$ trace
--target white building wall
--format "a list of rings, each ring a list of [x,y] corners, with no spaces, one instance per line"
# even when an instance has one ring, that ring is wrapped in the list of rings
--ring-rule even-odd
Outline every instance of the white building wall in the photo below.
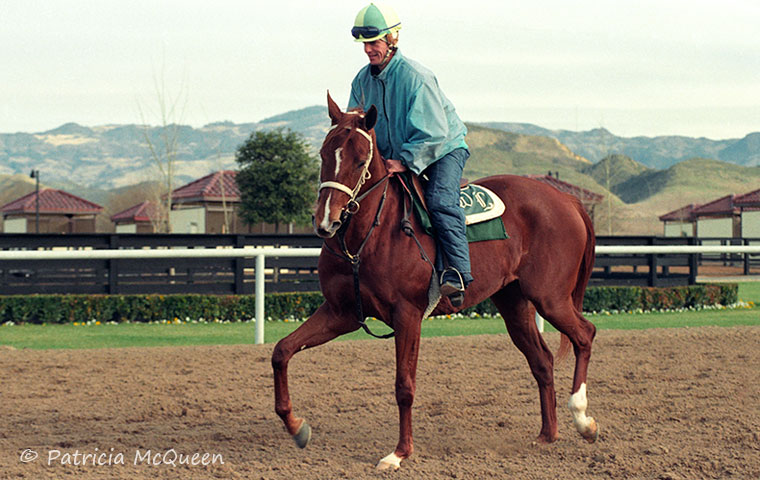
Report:
[[[5,219],[3,223],[3,229],[4,233],[28,233],[27,228],[27,218],[11,218],[9,219]]]
[[[702,218],[697,220],[697,237],[704,237],[733,238],[733,219],[729,217],[730,218]]]
[[[115,226],[115,233],[136,233],[137,231],[137,225],[135,224],[120,224]]]
[[[172,230],[172,233],[205,233],[206,229],[205,223],[206,211],[202,206],[197,208],[193,208],[173,210],[169,213],[169,218]]]
[[[693,223],[681,223],[666,222],[664,225],[664,237],[691,237],[693,234]]]
[[[742,238],[760,238],[760,211],[743,211],[742,214]]]

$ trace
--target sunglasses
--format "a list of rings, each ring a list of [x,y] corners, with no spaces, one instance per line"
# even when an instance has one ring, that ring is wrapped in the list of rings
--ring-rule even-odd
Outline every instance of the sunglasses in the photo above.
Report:
[[[372,38],[377,36],[388,30],[397,26],[398,24],[384,29],[380,29],[374,26],[354,26],[351,31],[352,36],[357,39],[361,37],[365,38]]]

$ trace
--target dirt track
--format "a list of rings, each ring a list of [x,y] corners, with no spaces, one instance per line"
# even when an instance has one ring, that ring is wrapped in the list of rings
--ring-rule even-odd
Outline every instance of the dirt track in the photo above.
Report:
[[[256,479],[329,478],[478,479],[489,478],[564,479],[583,478],[690,479],[701,478],[760,479],[760,327],[657,330],[641,332],[600,331],[596,339],[589,376],[589,413],[598,420],[602,433],[596,445],[586,444],[574,431],[565,404],[569,396],[571,365],[568,361],[557,368],[560,440],[553,445],[533,445],[540,423],[535,385],[526,363],[506,335],[425,339],[422,343],[415,412],[415,453],[398,472],[375,473],[373,464],[394,449],[397,433],[397,415],[393,391],[392,341],[335,342],[297,355],[291,363],[291,388],[296,414],[306,417],[315,431],[310,446],[298,451],[274,414],[270,358],[272,346],[153,348],[76,351],[16,351],[0,348],[2,414],[0,418],[0,478],[136,478],[251,478]],[[156,465],[175,456],[173,452],[184,455],[199,453],[196,462],[203,463],[202,454],[217,455],[214,465]],[[40,456],[30,464],[19,461],[27,448]],[[99,460],[84,460],[83,454],[104,454]],[[558,336],[547,335],[556,350]]]

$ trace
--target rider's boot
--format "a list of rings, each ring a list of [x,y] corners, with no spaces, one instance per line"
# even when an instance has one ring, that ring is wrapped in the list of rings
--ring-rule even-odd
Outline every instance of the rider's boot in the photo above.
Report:
[[[452,267],[447,267],[440,276],[440,287],[441,295],[448,297],[454,307],[458,307],[462,305],[464,300],[464,293],[467,286],[460,273],[460,272]]]

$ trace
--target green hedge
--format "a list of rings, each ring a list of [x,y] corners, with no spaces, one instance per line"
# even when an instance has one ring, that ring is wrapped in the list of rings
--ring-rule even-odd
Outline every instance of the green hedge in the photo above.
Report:
[[[612,311],[635,311],[668,310],[688,308],[695,308],[719,304],[724,305],[732,305],[738,302],[738,284],[709,284],[663,288],[641,287],[588,287],[584,300],[584,311],[589,312]]]
[[[107,322],[137,322],[186,320],[211,321],[233,321],[250,320],[255,317],[255,296],[181,295],[25,295],[21,296],[0,296],[0,323],[61,323],[94,321]],[[702,285],[666,288],[620,287],[592,287],[587,290],[584,303],[584,312],[612,311],[629,311],[691,308],[718,304],[729,305],[736,303],[738,298],[738,284],[722,284],[718,285]],[[321,293],[293,293],[289,294],[268,294],[265,300],[265,310],[268,318],[276,320],[299,320],[308,317],[324,301]],[[487,301],[463,311],[465,315],[494,315],[499,314],[492,302]]]

